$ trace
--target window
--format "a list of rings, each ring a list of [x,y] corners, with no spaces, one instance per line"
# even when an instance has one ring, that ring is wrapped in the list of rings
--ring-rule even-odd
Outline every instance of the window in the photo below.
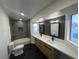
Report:
[[[33,23],[33,34],[37,33],[38,31],[38,23]]]
[[[73,14],[71,17],[72,21],[71,19],[71,34],[70,32],[71,36],[70,34],[70,39],[73,43],[78,44],[78,12],[77,14]]]

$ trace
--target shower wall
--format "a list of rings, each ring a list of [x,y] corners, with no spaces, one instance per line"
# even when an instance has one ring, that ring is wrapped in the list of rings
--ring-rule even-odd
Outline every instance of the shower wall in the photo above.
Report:
[[[12,41],[18,39],[26,37],[30,37],[30,20],[25,21],[13,20],[11,17],[10,20],[10,25],[11,33]]]

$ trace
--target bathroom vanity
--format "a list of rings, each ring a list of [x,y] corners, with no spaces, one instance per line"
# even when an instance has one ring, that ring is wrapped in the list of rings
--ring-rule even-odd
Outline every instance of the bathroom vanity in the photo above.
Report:
[[[63,59],[59,56],[61,56],[61,53],[66,55],[67,56],[69,57],[64,59],[78,59],[78,50],[76,46],[72,45],[69,41],[65,40],[65,16],[60,16],[62,17],[58,17],[53,19],[46,19],[45,21],[39,22],[39,34],[32,34],[32,36],[33,36],[35,40],[35,44],[44,55],[47,56],[48,59],[60,59],[58,58]]]
[[[59,51],[58,51],[55,49],[51,47],[42,41],[36,38],[35,39],[35,44],[44,55],[47,56],[48,59],[58,59],[60,56]]]
[[[59,59],[61,55],[62,52],[64,54],[69,57],[65,59],[78,59],[78,54],[76,53],[78,53],[77,49],[76,49],[67,42],[62,41],[64,40],[59,40],[56,38],[55,37],[53,42],[52,39],[44,35],[40,36],[40,35],[33,34],[32,36],[35,41],[35,44],[42,53],[49,59]]]

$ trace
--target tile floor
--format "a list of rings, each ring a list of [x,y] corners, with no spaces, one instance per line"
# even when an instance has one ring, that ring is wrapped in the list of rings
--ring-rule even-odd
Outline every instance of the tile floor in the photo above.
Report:
[[[47,57],[43,54],[41,52],[34,44],[27,44],[29,45],[25,45],[23,51],[24,49],[24,54],[21,55],[16,57],[12,55],[11,54],[10,59],[47,59]]]

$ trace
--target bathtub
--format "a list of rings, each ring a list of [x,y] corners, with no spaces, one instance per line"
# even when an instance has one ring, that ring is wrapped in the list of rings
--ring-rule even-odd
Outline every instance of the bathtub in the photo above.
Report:
[[[14,45],[18,45],[22,44],[26,45],[31,43],[31,39],[29,38],[20,38],[22,39],[18,39],[14,40]]]

